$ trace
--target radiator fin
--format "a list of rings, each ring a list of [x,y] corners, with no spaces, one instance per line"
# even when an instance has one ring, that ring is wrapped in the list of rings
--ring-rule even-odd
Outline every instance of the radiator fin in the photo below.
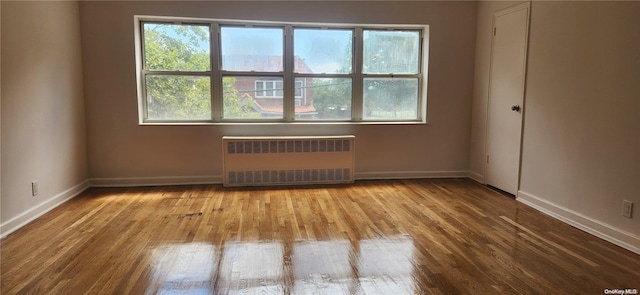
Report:
[[[242,154],[293,153],[299,153],[334,152],[347,152],[351,151],[351,147],[350,140],[338,139],[325,140],[311,139],[307,139],[303,140],[267,140],[245,141],[231,141],[227,142],[227,154]]]
[[[277,170],[255,171],[228,171],[227,176],[228,184],[233,186],[254,185],[287,184],[301,184],[320,183],[343,182],[347,182],[351,180],[351,168],[336,168],[334,169],[315,169],[293,170]]]

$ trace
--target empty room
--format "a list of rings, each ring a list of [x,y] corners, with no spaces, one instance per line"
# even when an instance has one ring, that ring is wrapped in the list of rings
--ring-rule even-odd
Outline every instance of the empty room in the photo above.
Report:
[[[0,294],[637,294],[640,287],[640,20],[639,1],[7,1],[0,1],[1,43],[0,100]]]

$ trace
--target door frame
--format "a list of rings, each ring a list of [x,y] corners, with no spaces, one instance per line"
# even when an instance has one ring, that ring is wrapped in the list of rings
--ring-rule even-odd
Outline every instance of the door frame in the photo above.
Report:
[[[489,69],[489,75],[487,93],[486,118],[485,131],[485,141],[483,165],[484,183],[488,186],[487,175],[487,165],[489,154],[489,120],[490,112],[492,76],[493,63],[494,43],[495,38],[494,31],[496,28],[496,18],[504,15],[525,9],[527,10],[526,16],[525,43],[525,48],[523,64],[522,87],[522,95],[520,137],[519,141],[518,170],[515,198],[517,198],[520,187],[522,168],[522,159],[525,118],[526,112],[526,97],[528,65],[528,58],[531,15],[531,0],[523,3],[518,4],[505,8],[497,10],[492,13],[491,42]]]

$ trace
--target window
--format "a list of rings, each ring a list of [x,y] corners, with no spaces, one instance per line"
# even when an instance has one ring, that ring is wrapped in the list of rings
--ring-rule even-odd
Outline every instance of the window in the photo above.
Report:
[[[302,98],[304,94],[305,87],[304,86],[304,80],[296,80],[295,82],[294,80],[295,86],[295,98]]]
[[[139,38],[137,44],[137,67],[140,123],[213,123],[236,122],[425,122],[426,98],[425,82],[427,26],[384,27],[377,25],[346,25],[228,21],[155,17],[136,17]]]
[[[296,108],[295,117],[301,119],[330,120],[350,120],[352,116],[353,80],[353,49],[354,29],[330,29],[297,27],[293,29],[294,57],[294,72],[296,84],[303,81],[308,85],[300,91],[308,92],[307,108]],[[313,112],[314,116],[304,116],[304,112]]]
[[[255,93],[256,97],[262,98],[267,97],[279,98],[283,98],[283,90],[284,88],[282,80],[277,80],[273,81],[256,81],[255,89]],[[295,80],[295,98],[302,98],[303,94],[303,81],[299,81]]]
[[[209,120],[211,116],[211,77],[209,25],[178,25],[162,23],[152,23],[142,22],[144,54],[143,80],[146,97],[144,101],[145,109],[145,120],[151,121],[156,120],[164,121],[177,120]]]
[[[263,97],[272,97],[283,98],[283,83],[282,79],[277,81],[256,81],[256,97],[260,98]]]
[[[401,120],[414,119],[418,116],[420,68],[419,64],[420,56],[420,35],[418,31],[400,31],[364,30],[363,37],[363,72],[366,76],[363,81],[363,119],[368,120]]]

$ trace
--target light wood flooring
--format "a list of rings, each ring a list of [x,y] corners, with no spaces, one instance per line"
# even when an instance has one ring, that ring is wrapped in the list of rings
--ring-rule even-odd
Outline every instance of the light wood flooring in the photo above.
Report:
[[[640,256],[542,214],[500,193],[467,179],[440,179],[436,180],[360,181],[353,185],[234,189],[212,185],[137,188],[92,188],[34,221],[1,241],[1,294],[8,294],[605,294],[605,289],[640,289]]]

